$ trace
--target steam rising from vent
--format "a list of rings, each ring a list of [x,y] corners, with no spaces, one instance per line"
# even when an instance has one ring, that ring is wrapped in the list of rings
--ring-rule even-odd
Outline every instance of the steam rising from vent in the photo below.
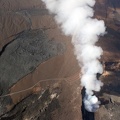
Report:
[[[49,11],[55,15],[55,19],[62,29],[62,30],[65,34],[66,35],[71,35],[72,37],[72,43],[74,44],[75,52],[77,59],[82,70],[82,75],[81,82],[82,86],[84,86],[86,90],[86,94],[84,100],[85,107],[88,111],[93,112],[95,112],[99,107],[100,102],[99,102],[97,97],[94,94],[93,96],[93,91],[100,91],[101,87],[103,84],[98,80],[97,79],[97,73],[102,73],[103,71],[103,69],[101,63],[100,64],[99,60],[103,52],[101,48],[102,47],[95,46],[95,44],[98,40],[99,36],[104,35],[105,31],[105,26],[103,21],[102,20],[98,20],[93,18],[94,14],[93,8],[95,4],[95,0],[42,0],[46,5],[46,6],[49,10]]]

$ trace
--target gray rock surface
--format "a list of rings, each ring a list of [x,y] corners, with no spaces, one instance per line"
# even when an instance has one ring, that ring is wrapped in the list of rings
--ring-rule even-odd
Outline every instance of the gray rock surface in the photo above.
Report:
[[[0,94],[3,95],[7,93],[8,93],[10,87],[14,85],[17,82],[23,77],[30,73],[30,72],[34,71],[39,64],[51,58],[61,54],[65,51],[65,46],[64,44],[54,40],[49,40],[43,30],[37,29],[39,30],[34,30],[26,31],[22,33],[10,44],[6,47],[0,57]],[[1,107],[4,107],[4,101],[6,105],[6,101],[7,102],[11,100],[3,99],[0,102],[1,110],[2,111],[3,108]],[[3,113],[1,112],[0,116]]]
[[[0,82],[1,88],[3,91],[3,93],[11,86],[14,84],[21,78],[27,74],[31,72],[41,63],[46,60],[59,54],[62,54],[65,49],[65,45],[62,43],[51,40],[48,40],[48,39],[43,30],[35,30],[31,31],[27,31],[23,33],[20,34],[19,37],[14,40],[11,44],[6,47],[3,53],[0,58]]]
[[[50,91],[50,89],[46,89],[46,90],[37,94],[35,94],[31,95],[23,100],[14,107],[11,111],[6,114],[2,116],[0,120],[49,120],[53,119],[51,117],[51,113],[56,109],[60,108],[59,102],[57,98],[58,97],[52,98],[51,99],[51,95],[53,91]]]

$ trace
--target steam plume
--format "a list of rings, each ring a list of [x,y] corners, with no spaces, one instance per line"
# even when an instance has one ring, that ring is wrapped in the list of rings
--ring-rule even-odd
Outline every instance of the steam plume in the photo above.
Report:
[[[95,46],[95,44],[98,40],[100,35],[104,35],[105,31],[105,26],[103,21],[102,20],[98,20],[93,18],[94,14],[93,7],[95,4],[95,0],[42,0],[46,5],[46,6],[49,10],[49,11],[55,15],[55,19],[62,29],[62,30],[65,34],[66,35],[71,35],[72,37],[72,43],[74,44],[75,52],[77,59],[81,68],[82,74],[81,83],[86,89],[86,94],[84,100],[85,107],[88,111],[93,112],[95,112],[99,107],[100,102],[99,102],[97,97],[94,94],[93,96],[93,91],[100,91],[101,87],[103,84],[98,80],[97,79],[96,74],[98,73],[102,73],[103,71],[103,69],[101,63],[100,64],[99,60],[103,52],[101,48],[102,47]]]

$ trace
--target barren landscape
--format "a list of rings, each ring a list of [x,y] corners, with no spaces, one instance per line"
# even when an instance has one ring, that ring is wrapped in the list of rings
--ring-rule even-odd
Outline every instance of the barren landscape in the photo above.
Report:
[[[0,120],[119,120],[120,110],[120,0],[97,0],[94,9],[96,18],[104,20],[107,28],[105,35],[101,37],[97,45],[103,47],[103,55],[100,61],[104,67],[104,71],[100,78],[100,79],[104,84],[101,91],[99,93],[95,93],[99,98],[101,102],[100,107],[97,112],[93,113],[87,112],[83,107],[82,99],[83,95],[83,88],[80,84],[81,72],[78,63],[74,54],[74,47],[71,42],[72,38],[64,35],[60,28],[56,23],[54,19],[54,15],[49,13],[45,6],[41,0],[0,0]]]

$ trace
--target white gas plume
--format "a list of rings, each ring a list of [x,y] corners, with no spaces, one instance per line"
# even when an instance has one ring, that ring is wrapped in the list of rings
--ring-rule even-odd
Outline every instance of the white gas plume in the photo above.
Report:
[[[99,107],[100,102],[99,102],[97,97],[95,96],[93,92],[96,91],[100,91],[102,85],[103,85],[101,81],[97,80],[97,73],[101,73],[100,74],[104,71],[103,70],[101,63],[99,61],[103,52],[101,47],[95,46],[95,43],[98,41],[99,37],[100,36],[105,34],[105,28],[104,21],[93,18],[94,14],[94,12],[93,8],[95,4],[95,0],[42,0],[45,4],[48,10],[55,15],[55,19],[56,21],[60,26],[65,35],[69,35],[72,36],[72,43],[74,44],[75,52],[77,59],[81,68],[82,76],[81,81],[81,85],[85,87],[86,91],[86,96],[85,94],[84,102],[86,110],[90,111],[91,112],[95,112]]]

